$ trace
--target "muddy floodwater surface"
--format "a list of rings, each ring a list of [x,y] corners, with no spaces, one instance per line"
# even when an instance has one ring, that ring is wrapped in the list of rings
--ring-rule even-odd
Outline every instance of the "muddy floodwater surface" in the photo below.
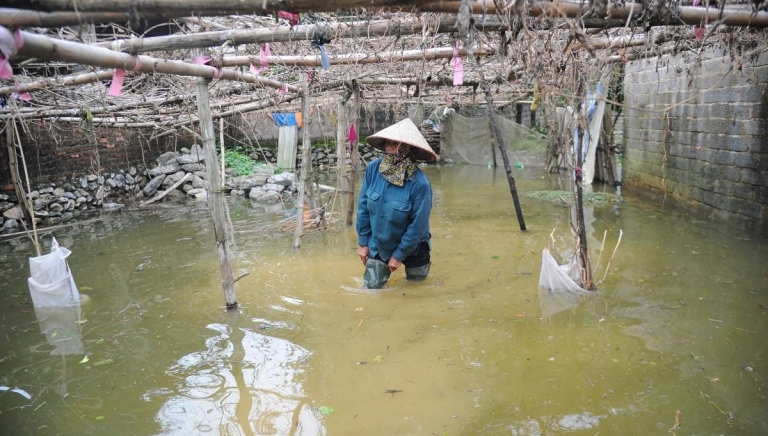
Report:
[[[244,200],[228,199],[235,240],[234,274],[251,273],[236,283],[239,310],[225,311],[211,218],[203,203],[111,214],[109,218],[55,231],[58,243],[73,250],[69,263],[81,292],[91,297],[80,310],[35,311],[28,292],[28,257],[35,253],[27,239],[0,241],[0,326],[0,435],[558,435],[755,435],[768,433],[768,352],[768,244],[765,237],[727,228],[728,223],[712,223],[624,192],[619,203],[587,208],[590,251],[595,264],[605,231],[606,247],[596,269],[600,280],[622,230],[623,238],[599,289],[568,309],[543,319],[538,283],[543,253],[553,228],[558,259],[572,252],[568,206],[520,195],[527,232],[520,232],[503,168],[447,166],[425,168],[435,191],[431,222],[433,266],[427,281],[407,282],[402,271],[395,272],[385,290],[361,290],[363,268],[357,256],[354,228],[306,234],[300,252],[292,249],[293,233],[261,228],[286,218],[285,205],[267,209]],[[563,178],[543,177],[540,168],[515,169],[519,192],[569,189]],[[52,237],[43,237],[46,253]]]

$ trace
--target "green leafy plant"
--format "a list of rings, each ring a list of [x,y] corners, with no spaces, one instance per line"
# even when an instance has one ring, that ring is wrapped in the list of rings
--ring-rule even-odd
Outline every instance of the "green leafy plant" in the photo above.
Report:
[[[248,175],[252,173],[255,162],[252,158],[235,150],[226,150],[225,153],[226,158],[225,161],[226,167],[234,170],[237,175]]]

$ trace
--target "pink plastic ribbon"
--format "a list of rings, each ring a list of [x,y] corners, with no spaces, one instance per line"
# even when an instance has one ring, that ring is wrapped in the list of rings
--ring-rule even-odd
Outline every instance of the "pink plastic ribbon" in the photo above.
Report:
[[[8,60],[14,55],[17,54],[19,49],[24,45],[23,35],[19,29],[12,33],[6,28],[0,25],[0,79],[7,79],[13,77],[13,70]]]
[[[28,92],[25,92],[21,93],[12,93],[11,96],[12,97],[19,100],[24,101],[29,101],[33,98],[31,96]]]
[[[278,11],[278,16],[287,20],[288,20],[290,26],[295,26],[299,21],[299,14],[297,13],[285,11]]]
[[[117,97],[121,95],[122,88],[124,80],[125,71],[121,69],[115,69],[112,77],[112,81],[108,93],[109,95]]]
[[[354,124],[353,123],[350,127],[348,134],[348,138],[347,138],[350,144],[355,144],[357,140],[357,132],[356,132]]]
[[[454,57],[451,59],[450,64],[454,69],[453,86],[459,86],[463,84],[464,69],[461,58],[459,55],[458,40],[454,49]]]
[[[270,48],[269,43],[265,43],[264,47],[260,47],[260,52],[259,56],[260,60],[260,67],[255,67],[251,62],[250,67],[251,74],[258,74],[267,69],[269,65],[267,60],[267,56],[271,56]]]
[[[195,57],[192,61],[193,64],[202,65],[206,65],[212,60],[210,57],[206,56],[197,56],[199,57]],[[210,67],[213,68],[213,78],[220,78],[224,75],[222,70],[215,67]]]
[[[113,72],[112,82],[108,91],[109,95],[117,97],[121,95],[123,84],[124,82],[125,70],[121,69],[115,69],[114,74]],[[142,67],[143,64],[140,56],[135,56],[135,64],[132,70],[135,71],[139,71]]]
[[[703,38],[705,34],[705,27],[695,26],[693,28],[693,33],[696,39],[696,40],[701,41]]]

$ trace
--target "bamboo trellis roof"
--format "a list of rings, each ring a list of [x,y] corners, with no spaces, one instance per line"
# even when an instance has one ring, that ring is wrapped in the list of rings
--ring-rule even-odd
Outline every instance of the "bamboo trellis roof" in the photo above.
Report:
[[[727,43],[745,64],[768,49],[768,14],[761,4],[746,4],[738,0],[715,7],[681,5],[680,0],[658,0],[626,4],[596,0],[590,2],[526,3],[504,0],[471,2],[475,30],[470,38],[458,36],[461,2],[424,2],[381,0],[326,2],[307,0],[289,2],[294,11],[308,11],[295,26],[271,13],[284,2],[271,1],[198,0],[176,1],[78,0],[76,12],[66,0],[36,0],[33,10],[0,8],[0,26],[22,25],[25,44],[11,60],[15,77],[0,81],[0,95],[8,106],[0,111],[0,118],[49,119],[64,122],[88,122],[96,124],[156,128],[159,137],[196,123],[193,76],[211,78],[211,107],[216,118],[273,107],[297,109],[304,75],[311,74],[314,104],[334,104],[354,80],[361,84],[366,101],[418,101],[431,104],[474,103],[479,82],[490,82],[499,100],[514,100],[529,96],[535,80],[543,92],[551,91],[561,98],[575,98],[582,77],[613,63],[673,52],[701,53],[704,47]],[[454,70],[451,61],[456,52],[463,58],[464,76],[470,92],[459,92],[452,85]],[[126,70],[121,96],[107,94],[115,69]],[[269,43],[268,69],[254,72],[248,65],[261,66],[260,52]],[[323,42],[332,66],[321,69],[318,42]],[[200,54],[211,58],[207,65],[192,63]],[[31,7],[25,2],[9,1],[5,5]],[[330,8],[343,8],[347,12],[326,12]],[[166,35],[151,36],[160,28]],[[29,100],[19,98],[29,93]]]

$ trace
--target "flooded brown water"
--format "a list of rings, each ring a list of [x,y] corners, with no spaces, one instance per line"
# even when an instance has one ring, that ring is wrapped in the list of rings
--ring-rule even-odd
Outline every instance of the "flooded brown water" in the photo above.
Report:
[[[595,260],[604,231],[609,232],[598,279],[622,229],[624,235],[608,276],[596,292],[574,307],[543,320],[537,287],[543,251],[554,228],[560,254],[569,251],[569,208],[521,196],[528,232],[519,231],[503,170],[464,166],[427,168],[436,193],[432,221],[434,267],[427,281],[412,284],[397,272],[384,291],[360,290],[362,268],[355,254],[356,240],[353,229],[306,235],[300,252],[292,251],[293,234],[257,230],[284,217],[282,213],[232,199],[229,206],[236,234],[235,274],[251,273],[237,283],[239,311],[225,312],[210,218],[203,204],[146,212],[124,211],[105,220],[60,230],[53,235],[73,252],[69,262],[82,293],[90,295],[78,323],[77,313],[35,313],[27,288],[29,243],[21,239],[0,242],[1,323],[0,383],[0,434],[17,435],[425,435],[666,434],[678,422],[677,435],[755,435],[768,433],[767,337],[768,327],[768,240],[695,218],[626,193],[616,212],[610,206],[592,209],[590,245]],[[561,179],[542,177],[539,169],[515,170],[519,191],[565,189]]]

